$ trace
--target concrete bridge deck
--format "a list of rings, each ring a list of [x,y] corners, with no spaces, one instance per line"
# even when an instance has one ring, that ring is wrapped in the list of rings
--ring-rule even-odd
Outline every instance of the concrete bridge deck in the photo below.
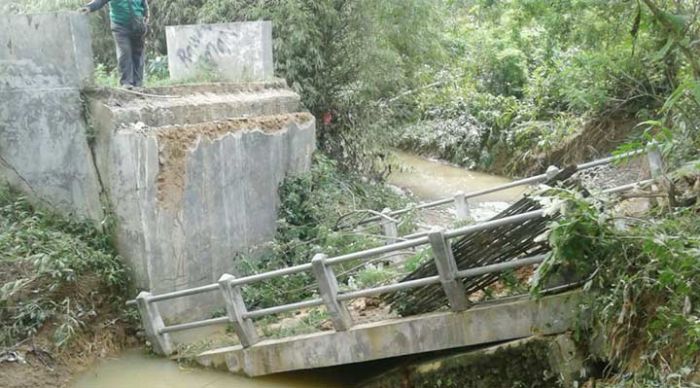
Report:
[[[573,328],[575,322],[579,304],[585,296],[580,290],[544,297],[537,300],[525,297],[481,305],[462,312],[440,312],[354,326],[346,331],[333,331],[262,341],[246,348],[239,346],[227,347],[204,352],[197,356],[197,362],[204,366],[227,370],[252,377],[290,371],[318,368],[370,361],[413,354],[505,341],[537,335],[545,335],[561,333]]]

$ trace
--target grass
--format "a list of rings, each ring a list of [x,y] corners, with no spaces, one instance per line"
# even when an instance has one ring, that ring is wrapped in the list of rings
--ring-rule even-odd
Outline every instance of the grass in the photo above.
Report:
[[[106,234],[96,231],[91,224],[69,220],[34,207],[23,197],[5,188],[0,187],[0,345],[10,347],[22,341],[40,334],[51,339],[51,345],[59,350],[68,347],[73,340],[88,332],[94,323],[112,320],[129,321],[132,317],[121,308],[128,292],[130,281],[126,270],[114,251]]]
[[[329,319],[329,316],[323,307],[319,307],[300,312],[296,315],[288,314],[282,317],[277,316],[259,320],[259,324],[263,335],[268,338],[280,338],[316,332],[320,330],[323,323]]]
[[[217,73],[216,69],[206,65],[201,66],[196,76],[178,80],[174,80],[170,79],[167,60],[167,56],[159,56],[147,60],[144,84],[145,87],[158,87],[204,83],[212,83],[226,81]],[[119,87],[119,74],[116,68],[110,69],[104,64],[100,63],[95,66],[95,83],[99,86],[114,88]]]

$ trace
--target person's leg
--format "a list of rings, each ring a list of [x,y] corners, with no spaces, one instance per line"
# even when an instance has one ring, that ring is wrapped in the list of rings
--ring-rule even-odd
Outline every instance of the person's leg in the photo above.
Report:
[[[133,85],[137,87],[143,86],[144,76],[145,52],[145,34],[140,34],[138,35],[132,35],[131,40],[132,57],[133,65]]]
[[[132,48],[130,33],[127,28],[114,24],[112,27],[113,36],[116,44],[117,59],[118,63],[118,68],[120,75],[120,84],[123,86],[129,86],[133,85],[133,71]]]

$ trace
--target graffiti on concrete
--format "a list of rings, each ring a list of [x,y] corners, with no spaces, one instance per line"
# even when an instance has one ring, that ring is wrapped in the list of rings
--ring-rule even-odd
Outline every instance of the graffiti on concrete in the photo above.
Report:
[[[212,75],[223,79],[239,81],[264,80],[273,76],[271,23],[267,21],[224,23],[208,25],[196,25],[170,26],[166,27],[166,33],[168,48],[168,62],[171,78],[175,80],[194,79],[203,75]]]
[[[177,57],[182,63],[188,67],[196,62],[198,58],[202,58],[208,62],[210,62],[216,58],[224,56],[229,56],[233,54],[235,49],[234,44],[235,38],[238,38],[238,33],[229,29],[218,29],[213,26],[205,26],[198,29],[193,34],[188,37],[186,46],[177,50]]]

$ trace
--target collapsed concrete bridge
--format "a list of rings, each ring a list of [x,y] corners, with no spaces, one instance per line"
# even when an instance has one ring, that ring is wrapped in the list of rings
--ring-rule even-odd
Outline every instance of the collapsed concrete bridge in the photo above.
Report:
[[[158,295],[143,291],[133,303],[137,303],[148,338],[157,352],[167,355],[174,351],[171,334],[221,324],[231,324],[241,345],[220,347],[199,354],[195,358],[202,364],[252,376],[341,365],[511,340],[536,335],[558,334],[573,328],[586,297],[581,291],[554,294],[538,299],[523,297],[499,300],[475,306],[466,298],[469,294],[484,288],[506,271],[540,264],[548,257],[546,247],[536,239],[543,231],[542,227],[554,216],[538,206],[523,206],[523,202],[533,202],[525,198],[491,220],[451,230],[434,229],[425,233],[414,234],[386,245],[333,257],[318,254],[308,263],[239,278],[229,274],[222,275],[218,282],[205,286]],[[393,284],[354,290],[341,289],[333,267],[368,262],[378,256],[421,247],[430,247],[433,260],[425,263],[415,274]],[[243,297],[244,287],[256,287],[256,283],[309,271],[315,279],[319,297],[249,311]],[[278,339],[263,338],[255,322],[259,318],[323,305],[335,330]],[[170,301],[208,293],[220,293],[225,301],[226,316],[166,325],[159,312],[160,306],[166,306]],[[356,325],[346,303],[352,300],[372,296],[406,292],[388,299],[390,303],[406,301],[414,307],[405,311],[423,310],[419,315],[388,319]],[[635,152],[564,169],[560,173],[556,167],[536,179],[567,179],[575,171],[610,163],[615,160],[639,154]],[[602,190],[601,194],[610,195],[653,184],[653,178]],[[580,278],[562,284],[550,284],[547,291],[552,293],[580,285]],[[657,175],[660,169],[658,152],[651,148],[649,155],[652,174]],[[487,252],[482,247],[496,248],[493,241],[504,249]],[[513,186],[507,184],[493,189],[505,189]],[[465,258],[465,253],[482,252]],[[526,184],[534,179],[528,178],[519,182]]]
[[[138,93],[94,88],[89,31],[86,18],[71,13],[0,17],[0,44],[9,49],[0,51],[0,97],[5,102],[0,108],[0,176],[36,201],[57,210],[101,223],[108,214],[114,217],[116,245],[134,273],[138,288],[149,289],[136,299],[148,337],[157,352],[169,355],[173,350],[170,334],[217,324],[232,324],[241,345],[209,350],[196,356],[200,363],[252,376],[360,362],[561,332],[572,328],[577,304],[585,297],[579,291],[553,295],[537,300],[523,298],[476,306],[467,303],[463,280],[539,263],[545,258],[540,252],[519,252],[518,256],[465,268],[455,260],[450,239],[510,224],[520,225],[546,217],[542,210],[510,215],[479,224],[447,231],[435,230],[399,237],[392,218],[405,211],[387,212],[380,217],[389,245],[331,258],[319,254],[308,263],[239,279],[231,275],[235,253],[254,254],[257,246],[273,237],[277,210],[277,187],[286,174],[308,170],[315,137],[313,117],[302,111],[298,96],[281,81],[270,78],[268,62],[246,73],[246,82],[150,88]],[[432,247],[435,273],[386,286],[341,292],[332,266],[418,246]],[[355,325],[344,303],[356,298],[431,286],[442,294],[444,311]],[[242,298],[242,287],[252,287],[253,283],[306,271],[313,272],[320,295],[311,299],[249,311]],[[331,317],[333,331],[279,339],[261,339],[254,322],[256,318],[323,305]],[[271,61],[269,29],[259,27],[260,39],[249,42],[260,61]],[[456,204],[460,216],[468,215],[467,199],[479,193],[467,193],[429,205]],[[224,317],[203,319],[216,304],[227,309]],[[497,189],[543,181],[548,173],[513,183]],[[635,187],[628,184],[608,191],[612,193]],[[652,167],[659,157],[652,153]]]

